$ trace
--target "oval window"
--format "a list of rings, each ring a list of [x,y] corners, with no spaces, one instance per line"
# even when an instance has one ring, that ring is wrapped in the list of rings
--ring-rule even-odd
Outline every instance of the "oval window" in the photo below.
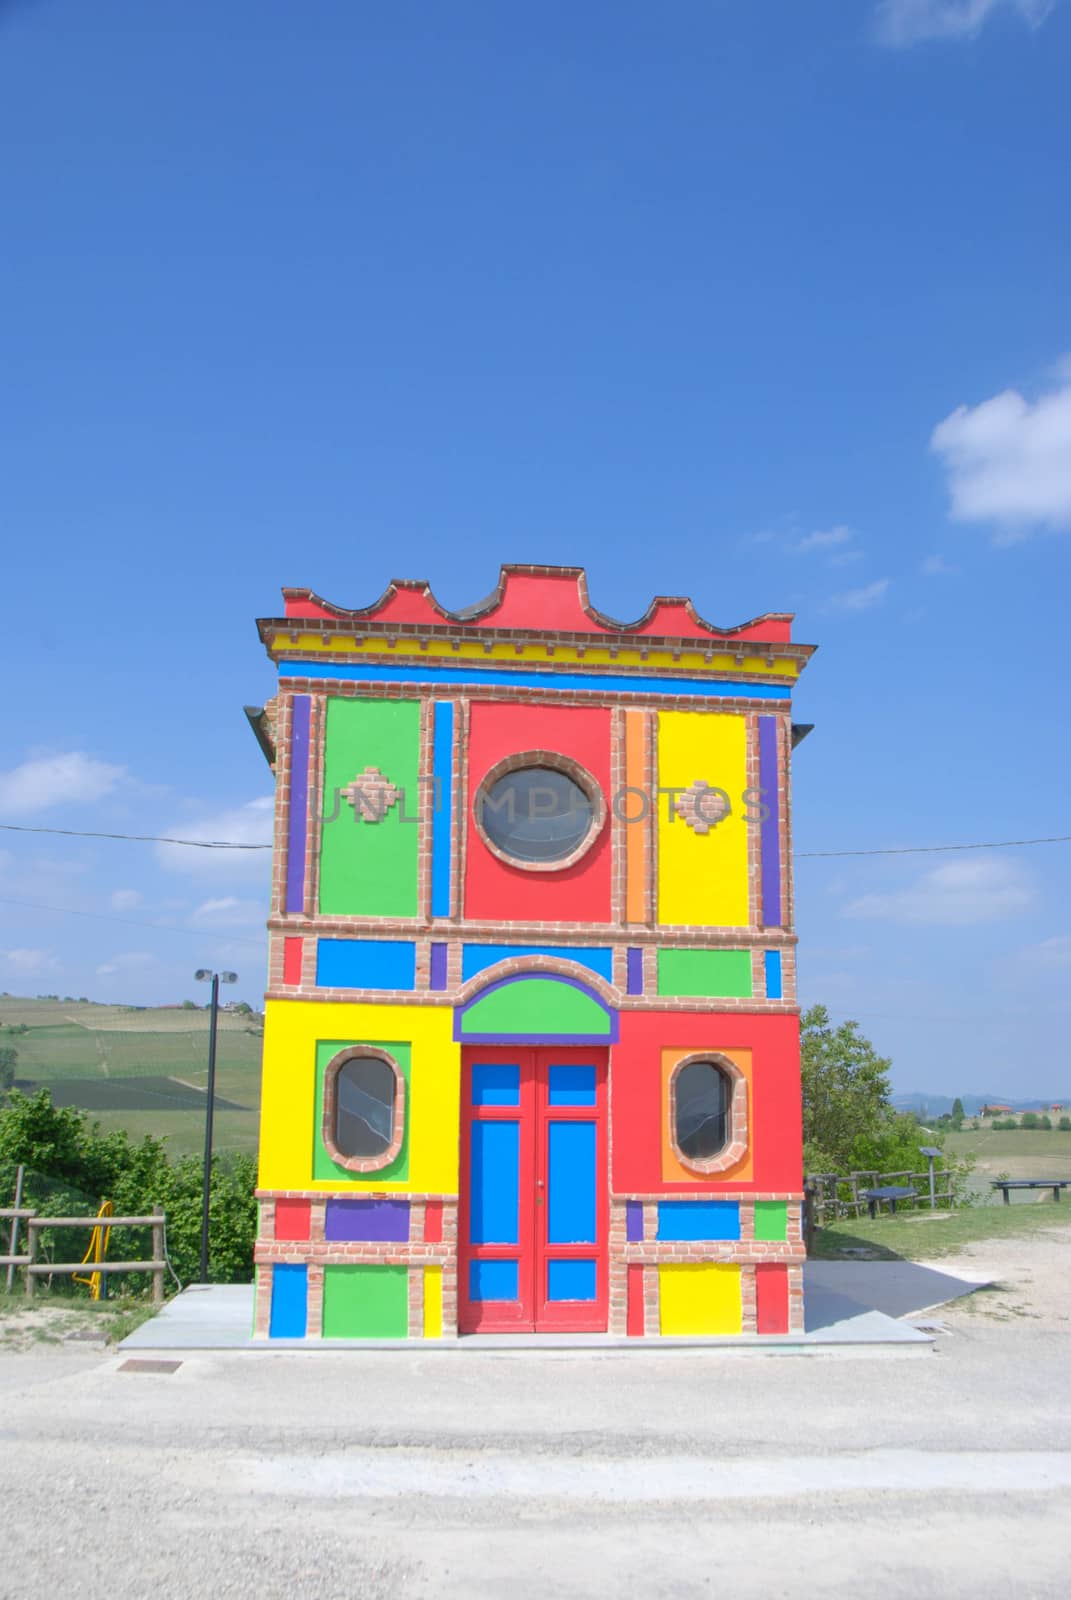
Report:
[[[596,806],[591,794],[575,779],[561,770],[535,764],[515,769],[490,782],[477,796],[477,819],[488,842],[502,855],[521,864],[557,863],[572,857],[592,831],[596,819]]]
[[[381,1156],[390,1149],[394,1139],[398,1076],[388,1060],[373,1056],[358,1056],[345,1061],[337,1070],[334,1089],[333,1141],[339,1155],[347,1159],[368,1159]]]
[[[675,1116],[674,1137],[678,1150],[689,1161],[698,1162],[710,1160],[726,1147],[730,1138],[730,1112],[732,1089],[727,1074],[711,1061],[694,1061],[683,1065],[675,1080]]]

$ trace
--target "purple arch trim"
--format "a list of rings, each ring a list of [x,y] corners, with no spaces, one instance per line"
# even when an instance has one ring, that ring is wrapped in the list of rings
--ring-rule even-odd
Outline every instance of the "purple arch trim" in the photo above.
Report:
[[[590,985],[574,977],[534,969],[494,980],[453,1011],[453,1041],[468,1044],[508,1044],[606,1045],[618,1043],[619,1021],[617,1012]],[[608,1019],[610,1029],[604,1034],[583,1033],[569,1034],[546,1032],[517,1034],[487,1033],[462,1033],[462,1021],[468,1011],[494,991],[522,981],[533,980],[563,984],[578,990],[594,1001]]]

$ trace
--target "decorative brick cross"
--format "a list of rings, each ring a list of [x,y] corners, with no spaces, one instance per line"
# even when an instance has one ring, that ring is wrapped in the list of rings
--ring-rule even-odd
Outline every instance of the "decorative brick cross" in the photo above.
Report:
[[[375,767],[368,767],[340,792],[353,807],[357,818],[366,822],[376,823],[382,820],[399,799],[402,792]]]
[[[698,835],[705,835],[731,812],[731,803],[722,790],[708,784],[703,780],[696,780],[690,787],[675,799],[675,809],[678,816]]]

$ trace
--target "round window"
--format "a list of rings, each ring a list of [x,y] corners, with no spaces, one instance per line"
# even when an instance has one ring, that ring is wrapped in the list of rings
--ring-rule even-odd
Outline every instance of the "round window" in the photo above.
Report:
[[[397,1076],[389,1062],[377,1056],[360,1056],[345,1061],[336,1071],[333,1140],[339,1154],[345,1158],[376,1158],[389,1150],[394,1137]]]
[[[682,1066],[677,1075],[675,1085],[674,1141],[681,1155],[691,1162],[705,1162],[717,1156],[728,1143],[730,1135],[730,1111],[732,1090],[726,1073],[711,1061],[693,1061]]]
[[[577,852],[601,820],[593,786],[590,791],[565,771],[535,763],[508,771],[486,783],[477,796],[476,813],[480,829],[493,849],[504,857],[519,864],[538,865],[562,863]]]

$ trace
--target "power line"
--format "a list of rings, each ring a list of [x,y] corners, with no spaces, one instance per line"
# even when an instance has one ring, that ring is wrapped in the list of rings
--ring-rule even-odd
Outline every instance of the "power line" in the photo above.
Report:
[[[58,828],[0,823],[0,830],[37,834],[47,834],[81,838],[94,838],[138,842],[158,842],[203,849],[254,850],[271,850],[271,843],[247,843],[232,841],[198,840],[161,836],[75,830]]]
[[[853,850],[812,851],[793,852],[796,858],[819,858],[894,855],[989,849],[1029,846],[1071,841],[1071,835],[1024,839],[909,847],[876,848]]]
[[[1071,842],[1071,835],[921,846],[819,851],[794,851],[795,859],[878,856],[944,852],[1034,846],[1062,842]],[[272,844],[211,840],[196,840],[173,837],[89,831],[0,823],[0,830],[83,838],[94,838],[133,842],[156,842],[192,848],[261,851],[273,849]]]

